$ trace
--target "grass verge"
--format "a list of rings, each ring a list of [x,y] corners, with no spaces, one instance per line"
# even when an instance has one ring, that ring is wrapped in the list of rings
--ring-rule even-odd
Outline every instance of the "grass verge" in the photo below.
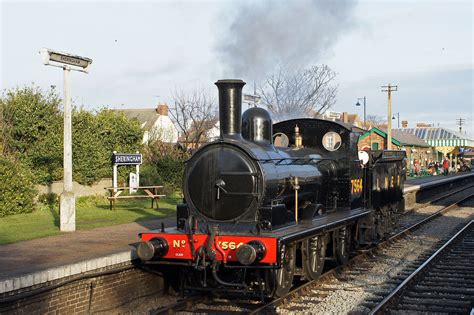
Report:
[[[84,230],[107,226],[161,218],[174,215],[176,206],[180,199],[179,192],[170,196],[162,198],[159,203],[159,209],[151,209],[151,200],[146,199],[128,200],[120,200],[116,202],[116,211],[109,210],[109,201],[103,197],[82,197],[76,198],[76,228],[79,230]],[[50,205],[40,204],[39,209],[33,213],[12,215],[0,218],[0,244],[7,244],[25,240],[54,235],[61,234],[59,230],[59,208],[57,203]]]

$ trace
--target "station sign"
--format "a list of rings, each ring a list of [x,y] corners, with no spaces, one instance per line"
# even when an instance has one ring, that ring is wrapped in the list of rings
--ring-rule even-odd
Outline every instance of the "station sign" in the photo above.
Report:
[[[92,59],[85,57],[79,56],[74,54],[66,53],[46,48],[42,48],[40,51],[43,61],[44,65],[50,65],[59,67],[72,66],[74,67],[67,67],[71,70],[74,70],[88,73],[90,66],[92,62]]]
[[[113,154],[112,155],[112,163],[118,165],[138,165],[142,164],[142,154],[138,154],[120,153],[115,153]]]
[[[55,53],[57,52],[51,52],[50,55],[50,60],[57,62],[71,65],[76,66],[83,68],[85,68],[89,65],[89,61],[85,59],[70,55]]]
[[[256,95],[244,94],[244,102],[259,103],[261,98],[260,96]]]

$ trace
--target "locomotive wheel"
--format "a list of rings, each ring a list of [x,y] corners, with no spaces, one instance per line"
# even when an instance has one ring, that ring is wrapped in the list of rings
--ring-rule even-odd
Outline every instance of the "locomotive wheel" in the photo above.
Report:
[[[310,280],[315,280],[321,275],[324,265],[326,253],[326,239],[325,235],[318,235],[308,239],[302,242],[302,252],[303,268],[305,277]]]
[[[281,297],[287,294],[290,290],[292,286],[293,282],[295,268],[296,254],[296,248],[295,244],[288,244],[282,246],[281,255],[281,268],[276,270],[271,270],[271,281],[273,285],[273,297]]]
[[[349,255],[350,233],[349,229],[347,227],[343,227],[333,232],[333,251],[335,260],[340,264],[344,264],[348,261]]]

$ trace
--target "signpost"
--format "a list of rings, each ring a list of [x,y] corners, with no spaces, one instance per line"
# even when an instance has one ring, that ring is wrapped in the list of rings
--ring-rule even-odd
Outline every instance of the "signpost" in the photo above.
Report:
[[[133,154],[127,153],[117,153],[115,150],[112,155],[113,171],[113,184],[114,192],[117,192],[117,188],[118,186],[117,182],[118,172],[118,166],[123,165],[136,165],[136,173],[130,173],[130,192],[136,192],[139,185],[139,167],[142,162],[142,154],[137,153]]]
[[[252,104],[255,108],[262,98],[261,97],[257,95],[245,94],[244,95],[244,102],[246,102],[250,105],[249,106]]]
[[[63,191],[60,197],[60,231],[75,231],[76,227],[75,220],[76,216],[75,209],[75,196],[73,191],[72,174],[72,133],[71,110],[70,79],[70,70],[88,73],[92,59],[75,55],[60,52],[49,49],[43,48],[40,52],[44,64],[63,68],[64,78],[64,142],[63,153],[64,153],[63,162],[64,175],[63,182]]]

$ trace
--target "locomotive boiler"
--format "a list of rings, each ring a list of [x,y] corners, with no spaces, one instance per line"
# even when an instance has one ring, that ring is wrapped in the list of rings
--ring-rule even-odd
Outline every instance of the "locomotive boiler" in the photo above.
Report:
[[[393,151],[358,153],[357,142],[362,130],[345,124],[317,119],[298,119],[283,121],[273,125],[269,113],[261,108],[251,108],[241,114],[243,80],[220,80],[216,82],[219,93],[220,138],[202,147],[194,153],[185,165],[183,185],[184,201],[177,206],[177,227],[142,233],[137,253],[142,262],[151,265],[171,264],[181,267],[183,289],[236,291],[240,292],[264,294],[268,296],[282,296],[290,289],[295,275],[309,279],[316,279],[322,272],[325,260],[332,259],[340,264],[346,261],[351,247],[374,242],[386,235],[394,225],[401,209],[404,153]]]

